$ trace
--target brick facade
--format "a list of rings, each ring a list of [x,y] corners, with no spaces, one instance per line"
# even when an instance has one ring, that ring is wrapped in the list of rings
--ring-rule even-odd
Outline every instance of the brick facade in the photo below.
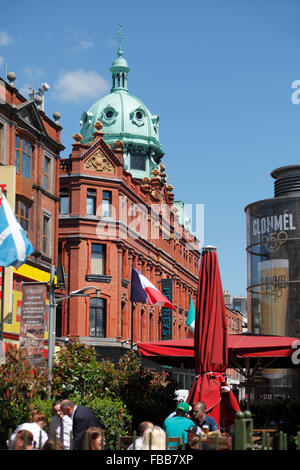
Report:
[[[198,242],[180,223],[173,205],[173,188],[165,183],[163,168],[155,170],[152,178],[136,179],[123,168],[122,142],[117,141],[113,149],[105,143],[101,127],[97,126],[94,136],[94,141],[87,145],[80,143],[80,136],[73,136],[76,140],[70,158],[61,161],[60,184],[61,197],[65,197],[66,205],[61,210],[59,221],[59,242],[61,258],[68,280],[68,292],[90,285],[100,288],[102,302],[104,306],[102,316],[102,331],[98,331],[98,339],[105,338],[129,339],[131,334],[131,317],[130,282],[132,265],[139,270],[161,291],[161,279],[173,278],[173,304],[177,307],[173,317],[173,338],[183,338],[186,334],[186,316],[189,305],[189,295],[196,299],[199,258]],[[81,337],[88,337],[94,334],[90,323],[92,319],[91,302],[90,298],[74,298],[64,303],[62,315],[62,335],[77,335]],[[137,304],[133,313],[133,341],[153,341],[161,339],[161,313],[159,307]],[[99,261],[98,266],[103,265],[102,271],[97,272],[97,264],[92,263],[93,251],[101,248],[103,252],[103,259]],[[95,204],[93,213],[88,201]],[[109,200],[110,213],[107,213]]]
[[[19,221],[26,232],[35,250],[33,254],[29,256],[27,262],[16,271],[7,267],[7,275],[13,275],[10,289],[5,289],[5,316],[4,331],[8,334],[15,335],[19,334],[20,320],[20,308],[22,296],[21,281],[39,281],[44,282],[50,279],[50,264],[57,264],[57,241],[59,206],[59,167],[60,153],[64,148],[60,140],[61,125],[51,119],[30,100],[21,95],[16,87],[0,79],[0,173],[1,183],[7,184],[7,192],[11,204]],[[15,168],[14,177],[9,181],[1,181],[7,177],[7,167]],[[9,298],[13,299],[12,306]]]

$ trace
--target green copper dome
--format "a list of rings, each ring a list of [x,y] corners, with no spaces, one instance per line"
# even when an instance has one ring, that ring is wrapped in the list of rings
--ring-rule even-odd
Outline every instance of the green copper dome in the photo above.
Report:
[[[152,115],[143,102],[128,92],[127,83],[127,76],[129,69],[127,62],[123,56],[123,52],[120,45],[118,52],[118,56],[114,61],[111,68],[112,76],[112,86],[111,93],[97,101],[88,111],[84,111],[81,117],[80,125],[81,129],[80,132],[83,137],[82,143],[86,144],[93,140],[93,134],[95,131],[94,125],[98,119],[103,124],[104,140],[113,147],[116,140],[122,140],[124,153],[124,168],[138,178],[142,178],[146,176],[151,176],[152,169],[159,163],[163,155],[159,139],[159,117]]]

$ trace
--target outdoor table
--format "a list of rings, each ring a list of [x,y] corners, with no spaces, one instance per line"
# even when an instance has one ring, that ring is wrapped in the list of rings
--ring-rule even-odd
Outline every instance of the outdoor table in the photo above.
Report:
[[[225,434],[222,433],[218,433],[212,432],[205,436],[201,435],[201,440],[202,442],[207,444],[213,449],[215,448],[216,438],[216,434],[218,434],[218,440],[219,450],[223,450],[227,449],[229,450],[232,448],[229,436]]]

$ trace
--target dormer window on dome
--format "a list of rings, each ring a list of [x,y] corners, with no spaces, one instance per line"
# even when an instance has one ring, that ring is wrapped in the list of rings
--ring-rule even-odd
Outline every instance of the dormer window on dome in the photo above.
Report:
[[[100,119],[101,122],[105,125],[109,126],[115,123],[118,115],[119,114],[117,110],[116,112],[116,109],[110,105],[106,106],[101,114]]]
[[[147,114],[143,108],[139,107],[132,112],[130,114],[130,118],[133,124],[134,124],[140,127],[141,125],[142,127],[145,123],[145,118]]]

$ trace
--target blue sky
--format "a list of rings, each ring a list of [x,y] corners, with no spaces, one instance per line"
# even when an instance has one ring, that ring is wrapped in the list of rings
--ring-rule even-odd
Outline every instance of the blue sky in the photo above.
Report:
[[[205,204],[204,243],[217,246],[223,289],[234,295],[246,295],[247,279],[245,206],[257,200],[273,197],[273,179],[269,176],[272,170],[281,166],[300,163],[300,105],[292,103],[292,83],[300,78],[299,46],[300,38],[299,22],[300,4],[299,0],[187,0],[183,3],[177,0],[134,0],[107,2],[86,0],[82,2],[60,1],[44,2],[15,0],[2,5],[0,24],[0,76],[5,77],[5,70],[15,72],[17,77],[15,85],[26,94],[29,86],[37,89],[45,80],[51,87],[45,97],[45,111],[51,118],[54,111],[61,112],[62,141],[66,148],[64,157],[71,152],[72,134],[79,131],[79,121],[83,110],[88,110],[95,101],[109,92],[111,85],[110,66],[116,56],[119,24],[123,24],[123,51],[131,69],[128,79],[129,92],[141,99],[152,113],[160,115],[160,137],[168,179],[175,187],[175,197],[193,205]]]

